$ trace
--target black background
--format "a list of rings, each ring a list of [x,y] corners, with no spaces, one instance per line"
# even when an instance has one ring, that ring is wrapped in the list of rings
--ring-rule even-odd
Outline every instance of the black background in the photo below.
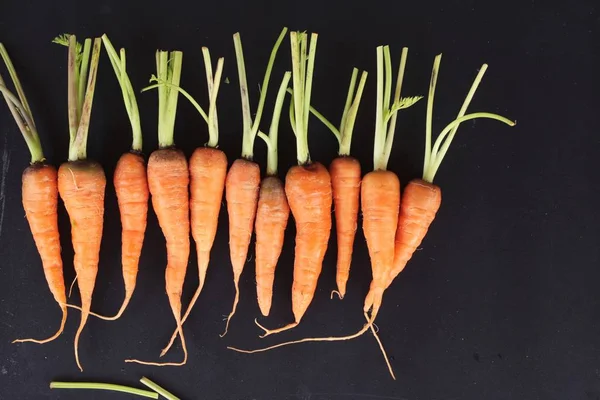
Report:
[[[443,205],[423,245],[388,292],[377,323],[399,380],[392,382],[371,334],[347,343],[306,344],[256,355],[244,355],[225,350],[226,345],[254,347],[309,335],[349,334],[362,326],[361,306],[370,281],[369,261],[362,232],[357,235],[349,292],[344,302],[328,300],[335,276],[335,239],[331,242],[313,303],[297,330],[260,341],[253,320],[257,315],[252,261],[248,263],[241,279],[241,302],[227,338],[218,338],[234,296],[228,252],[227,214],[224,207],[205,288],[185,330],[191,358],[185,367],[154,368],[122,363],[125,358],[155,359],[175,326],[164,291],[165,242],[151,211],[135,296],[121,320],[109,323],[90,318],[79,346],[85,373],[77,371],[71,343],[80,316],[71,312],[65,334],[48,345],[10,344],[15,337],[45,337],[56,329],[60,314],[49,293],[20,201],[20,174],[30,161],[27,149],[6,107],[0,108],[0,145],[2,160],[0,220],[0,399],[126,399],[125,394],[50,392],[50,380],[94,380],[133,384],[145,374],[186,399],[445,399],[600,399],[600,268],[599,164],[600,136],[598,87],[598,12],[596,1],[553,2],[533,1],[476,2],[472,1],[209,2],[5,1],[0,6],[0,39],[10,52],[32,106],[47,158],[56,165],[66,160],[68,147],[66,50],[49,42],[57,33],[72,32],[81,37],[108,34],[115,46],[128,49],[128,70],[135,88],[144,86],[153,72],[155,48],[184,50],[182,85],[206,105],[206,87],[200,47],[208,45],[214,57],[225,56],[225,77],[219,97],[220,145],[232,162],[241,150],[241,111],[231,34],[241,31],[253,106],[271,47],[282,27],[320,33],[312,103],[335,122],[339,119],[352,66],[370,71],[352,149],[366,171],[371,169],[375,86],[375,46],[390,43],[395,70],[402,46],[410,47],[404,94],[426,94],[433,56],[444,52],[436,99],[434,128],[437,133],[455,116],[478,68],[485,62],[491,65],[469,110],[498,112],[519,121],[516,128],[485,120],[463,124],[435,181],[443,188]],[[130,147],[130,129],[117,82],[103,52],[91,123],[87,155],[102,162],[110,182],[117,158]],[[113,186],[107,187],[104,240],[92,309],[110,315],[118,308],[123,294],[120,264],[120,224]],[[390,166],[404,182],[421,174],[424,140],[425,101],[401,113]],[[274,307],[265,324],[276,327],[291,320],[290,295],[294,235],[291,224],[276,278]],[[207,141],[207,127],[190,104],[180,98],[175,141],[188,154]],[[312,158],[328,164],[336,154],[335,138],[312,118],[309,139]],[[156,148],[156,93],[139,95],[146,154]],[[295,144],[286,118],[280,126],[281,176],[295,161]],[[268,123],[276,89],[284,71],[290,68],[288,38],[278,54],[264,122]],[[68,219],[61,205],[60,222],[67,285],[74,278]],[[197,284],[195,255],[191,254],[184,296],[186,304]],[[265,168],[265,145],[256,141],[256,160]],[[180,360],[179,344],[167,358]]]

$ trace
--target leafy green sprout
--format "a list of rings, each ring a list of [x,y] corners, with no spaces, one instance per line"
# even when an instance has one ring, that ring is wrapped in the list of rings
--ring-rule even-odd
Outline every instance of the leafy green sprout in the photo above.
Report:
[[[64,34],[55,38],[53,42],[61,45],[68,46],[68,107],[70,142],[69,147],[69,161],[84,160],[87,156],[87,140],[97,73],[102,42],[101,38],[95,38],[92,45],[92,39],[85,39],[83,46],[76,41],[76,36],[71,34]]]
[[[348,92],[339,128],[334,126],[331,122],[313,107],[309,107],[310,112],[322,122],[334,135],[338,142],[339,148],[338,152],[339,156],[350,156],[351,141],[356,118],[362,95],[368,74],[365,70],[362,72],[360,81],[356,90],[356,83],[359,70],[355,67],[352,74]],[[294,113],[290,112],[290,117],[292,121],[292,125],[294,125]],[[290,105],[290,110],[294,110],[293,99]],[[288,93],[293,94],[293,90],[288,88]]]
[[[41,144],[32,113],[14,66],[3,44],[0,42],[0,54],[6,66],[16,91],[16,97],[8,88],[0,74],[0,89],[12,115],[28,146],[31,156],[31,164],[40,163],[45,160]]]
[[[461,123],[470,120],[480,118],[484,118],[497,120],[511,126],[516,126],[515,122],[497,114],[485,112],[472,113],[465,115],[467,109],[487,69],[487,64],[483,64],[476,77],[465,99],[456,119],[449,123],[440,133],[432,147],[432,131],[433,105],[437,81],[441,60],[441,54],[435,57],[432,72],[429,88],[428,100],[426,116],[426,141],[423,174],[423,180],[432,183],[435,176]]]
[[[290,104],[290,119],[296,139],[298,165],[306,165],[311,163],[308,145],[308,122],[310,110],[310,103],[318,34],[314,33],[311,34],[310,45],[308,42],[308,35],[304,32],[290,32],[292,64],[293,96],[293,103]]]
[[[377,82],[376,115],[374,149],[374,170],[386,170],[390,155],[395,133],[397,114],[399,110],[408,108],[415,104],[422,99],[422,96],[417,96],[402,98],[401,93],[408,53],[408,48],[403,48],[399,68],[393,102],[390,106],[392,90],[392,64],[389,46],[378,46],[376,50],[377,60]]]
[[[152,75],[149,82],[157,82],[143,89],[142,92],[153,89],[158,88],[159,94],[162,87],[182,94],[196,109],[208,125],[209,136],[209,140],[206,145],[214,148],[218,147],[219,132],[218,129],[218,120],[216,104],[222,76],[224,61],[222,57],[218,59],[214,74],[213,71],[210,53],[207,47],[203,47],[202,50],[206,73],[207,83],[209,95],[209,110],[208,115],[194,98],[185,90],[173,82],[168,81],[158,76]]]
[[[260,91],[259,100],[254,119],[252,119],[245,65],[240,33],[234,33],[233,38],[237,65],[241,98],[242,108],[243,127],[242,158],[252,161],[253,153],[254,141],[259,131],[260,122],[262,115],[274,62],[281,44],[287,33],[287,28],[284,26],[272,50],[268,61]]]
[[[102,37],[103,43],[118,81],[121,88],[125,106],[132,128],[132,133],[133,139],[131,149],[136,152],[142,152],[142,134],[140,116],[135,94],[135,92],[126,71],[126,56],[125,49],[121,48],[119,54],[115,49],[105,33]]]

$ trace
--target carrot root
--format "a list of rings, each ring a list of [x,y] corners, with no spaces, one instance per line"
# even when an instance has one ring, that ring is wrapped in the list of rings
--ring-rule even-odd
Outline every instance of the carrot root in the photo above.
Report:
[[[331,294],[330,295],[330,300],[332,300],[334,296],[334,294],[338,294],[337,295],[340,300],[342,300],[344,296],[338,291],[336,290],[332,290]]]
[[[45,339],[36,339],[30,338],[20,339],[16,339],[11,343],[23,343],[27,342],[39,344],[44,344],[50,342],[54,340],[60,336],[64,330],[67,318],[67,309],[65,305],[61,305],[62,315],[61,322],[59,327],[56,333],[49,337]]]
[[[262,325],[259,323],[257,319],[255,319],[255,324],[264,331],[264,334],[259,336],[260,338],[264,338],[272,334],[276,334],[285,331],[292,329],[297,326],[300,322],[295,322],[279,328],[270,330],[266,328]]]
[[[230,313],[227,318],[226,323],[225,329],[223,333],[219,335],[222,338],[227,334],[230,321],[234,314],[235,314],[236,310],[239,300],[239,278],[238,278],[234,280],[235,292],[235,296],[232,309]]]

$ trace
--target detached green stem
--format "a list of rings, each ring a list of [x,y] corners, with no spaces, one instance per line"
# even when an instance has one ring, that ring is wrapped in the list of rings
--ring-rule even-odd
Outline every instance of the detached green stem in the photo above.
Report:
[[[279,47],[287,32],[287,28],[284,27],[281,32],[271,52],[261,87],[259,101],[254,121],[252,121],[251,110],[249,98],[249,92],[246,74],[245,64],[241,39],[239,32],[234,34],[233,37],[239,80],[242,107],[243,127],[242,158],[251,160],[253,157],[253,151],[254,141],[259,129],[260,121],[262,116],[272,70],[273,66]]]
[[[159,393],[149,391],[121,385],[104,383],[82,382],[50,382],[50,389],[81,389],[102,390],[122,392],[148,398],[157,399],[159,398]]]
[[[140,382],[161,396],[167,399],[168,400],[180,400],[180,399],[165,389],[160,386],[149,379],[143,376]]]
[[[125,49],[120,49],[120,56],[116,51],[106,34],[103,34],[102,39],[103,43],[122,91],[124,103],[131,123],[133,140],[131,150],[141,152],[142,150],[142,135],[140,115],[134,90],[126,71],[126,60]]]

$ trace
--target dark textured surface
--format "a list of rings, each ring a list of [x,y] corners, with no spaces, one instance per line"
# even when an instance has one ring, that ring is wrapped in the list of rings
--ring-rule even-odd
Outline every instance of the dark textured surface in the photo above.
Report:
[[[392,381],[371,335],[346,343],[306,344],[257,355],[240,355],[224,349],[227,344],[252,347],[310,335],[350,333],[362,325],[361,306],[369,284],[368,258],[362,231],[358,233],[347,297],[343,302],[328,300],[335,278],[335,243],[332,239],[314,301],[298,329],[261,341],[252,319],[260,314],[255,299],[253,262],[247,264],[241,280],[241,302],[227,338],[219,339],[234,294],[227,245],[226,211],[224,207],[204,291],[186,327],[190,358],[188,366],[155,368],[122,363],[126,357],[155,358],[175,327],[164,290],[165,242],[151,212],[136,292],[122,320],[110,323],[91,318],[82,336],[80,354],[86,372],[78,373],[71,345],[79,315],[72,311],[63,337],[48,345],[9,344],[15,337],[49,335],[59,325],[60,309],[52,303],[20,201],[20,178],[30,156],[5,106],[0,107],[1,190],[0,198],[0,399],[126,399],[126,395],[49,391],[49,380],[101,380],[132,384],[145,374],[186,399],[404,399],[411,400],[600,399],[600,268],[599,163],[600,138],[598,80],[591,74],[598,71],[598,5],[595,1],[553,2],[532,1],[312,2],[146,2],[4,1],[0,8],[0,38],[10,52],[30,101],[48,159],[56,165],[66,159],[68,147],[66,50],[49,42],[58,32],[76,32],[80,37],[108,33],[114,44],[128,49],[128,68],[135,88],[141,88],[154,70],[155,48],[178,48],[184,51],[182,84],[206,105],[206,87],[200,48],[208,45],[214,57],[225,55],[225,74],[232,83],[222,85],[219,104],[221,147],[232,162],[241,150],[241,111],[231,34],[241,30],[254,106],[266,59],[281,27],[320,32],[312,103],[337,122],[341,110],[352,65],[371,72],[357,123],[353,151],[365,170],[371,169],[375,84],[375,45],[390,43],[396,66],[402,46],[410,47],[405,94],[425,94],[434,54],[444,52],[433,121],[437,132],[455,115],[478,68],[484,61],[491,65],[470,109],[500,112],[519,121],[513,129],[492,121],[469,122],[462,126],[435,181],[443,188],[443,205],[423,245],[386,295],[377,323],[399,380]],[[87,153],[102,163],[110,180],[118,157],[130,145],[130,127],[106,54],[102,54]],[[107,186],[105,232],[92,309],[109,315],[118,310],[123,294],[120,266],[120,226],[114,188]],[[390,166],[404,183],[420,174],[423,155],[425,102],[401,114]],[[272,316],[263,322],[274,327],[291,321],[290,294],[293,259],[293,232],[290,228],[277,274]],[[207,140],[207,127],[191,106],[181,98],[174,139],[187,155]],[[335,139],[313,118],[309,142],[313,159],[329,164],[336,152]],[[139,95],[147,153],[156,148],[156,92]],[[281,176],[295,162],[295,149],[289,124],[281,120]],[[74,278],[68,219],[61,204],[60,220],[67,285]],[[286,38],[275,69],[267,109],[271,109],[278,83],[289,64],[289,43]],[[186,304],[197,282],[195,256],[192,252],[184,294]],[[256,161],[266,166],[264,145],[257,140]],[[179,344],[167,358],[180,360]]]

